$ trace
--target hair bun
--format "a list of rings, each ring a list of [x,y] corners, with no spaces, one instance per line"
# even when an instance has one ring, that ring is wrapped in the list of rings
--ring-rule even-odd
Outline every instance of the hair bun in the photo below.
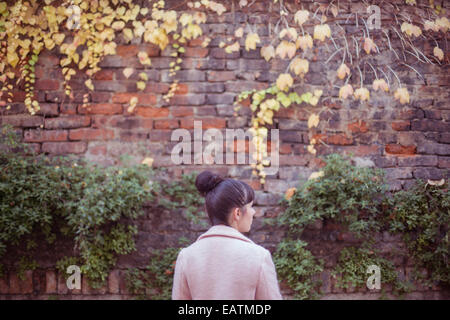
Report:
[[[205,195],[212,190],[221,182],[224,180],[220,175],[212,173],[213,172],[207,171],[202,171],[197,177],[195,183],[195,185],[199,192],[203,195]]]

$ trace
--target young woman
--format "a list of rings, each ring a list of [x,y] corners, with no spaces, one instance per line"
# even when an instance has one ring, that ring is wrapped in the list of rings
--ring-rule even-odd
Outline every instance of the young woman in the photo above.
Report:
[[[201,299],[208,300],[254,300],[282,299],[279,288],[274,264],[270,252],[266,249],[256,244],[241,233],[250,231],[255,211],[252,207],[254,196],[254,191],[249,185],[241,181],[221,177],[208,171],[204,171],[197,176],[196,187],[205,198],[206,208],[212,227],[204,233],[190,246],[181,250],[177,258],[175,269],[172,293],[172,299],[177,300]]]

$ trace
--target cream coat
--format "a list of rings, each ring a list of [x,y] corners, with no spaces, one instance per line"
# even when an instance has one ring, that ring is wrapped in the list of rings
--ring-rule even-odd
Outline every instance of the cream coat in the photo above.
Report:
[[[233,227],[222,225],[215,225],[203,234],[190,246],[181,250],[177,258],[172,293],[172,299],[177,300],[235,300],[261,300],[282,299],[279,288],[275,267],[270,252],[266,249],[256,244]]]

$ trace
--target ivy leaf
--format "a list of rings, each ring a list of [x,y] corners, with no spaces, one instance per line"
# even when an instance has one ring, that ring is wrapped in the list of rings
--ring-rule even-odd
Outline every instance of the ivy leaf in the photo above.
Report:
[[[291,63],[290,68],[290,70],[296,74],[297,75],[299,75],[303,78],[306,73],[308,72],[309,68],[309,64],[308,60],[299,58],[295,58]]]
[[[216,12],[219,16],[224,12],[226,11],[226,8],[220,3],[218,3],[213,1],[209,1],[208,8]]]
[[[287,91],[293,84],[293,79],[289,73],[283,73],[278,76],[276,83],[277,87],[282,91]]]
[[[370,93],[368,89],[363,87],[362,87],[355,90],[354,95],[355,99],[363,101],[368,101],[370,98]]]
[[[241,27],[237,29],[234,34],[236,36],[234,37],[241,38],[243,36],[244,32],[243,28]]]
[[[277,95],[277,100],[285,107],[289,107],[289,106],[292,102],[290,98],[283,92],[279,92]]]
[[[337,72],[338,78],[342,80],[343,79],[348,75],[350,75],[350,70],[345,63],[342,63],[340,67],[338,68]]]
[[[378,91],[378,89],[384,90],[386,92],[390,91],[388,85],[384,79],[375,79],[372,86],[374,90],[374,91]]]
[[[256,49],[256,44],[261,42],[258,34],[256,33],[251,33],[247,35],[245,42],[245,47],[246,51],[252,50]]]
[[[298,37],[298,38],[296,41],[296,45],[297,49],[300,48],[304,51],[308,49],[313,47],[313,41],[312,37],[308,34],[306,34],[306,35]]]
[[[146,83],[143,81],[139,81],[135,84],[137,84],[137,88],[140,90],[144,90],[146,86]]]
[[[314,39],[317,39],[324,42],[327,37],[331,37],[331,30],[328,24],[323,24],[321,25],[316,25],[314,29],[314,36],[313,34]]]
[[[235,52],[239,51],[240,47],[240,45],[238,41],[237,40],[234,44],[230,45],[229,45],[225,48],[225,52],[229,54],[233,53],[231,52]]]
[[[408,90],[405,88],[398,88],[395,93],[394,96],[395,99],[400,101],[401,104],[405,104],[410,102],[410,98]]]
[[[413,35],[416,37],[419,37],[422,33],[421,29],[419,27],[409,23],[405,22],[403,22],[401,26],[401,31],[406,34],[410,37]]]
[[[138,57],[141,64],[150,66],[151,65],[151,61],[149,57],[148,56],[147,52],[143,51],[141,51],[138,53]]]
[[[276,53],[281,59],[285,59],[286,57],[293,58],[295,55],[296,49],[296,45],[293,43],[289,42],[285,40],[282,40],[276,49]]]
[[[369,54],[373,51],[376,52],[376,48],[375,44],[371,38],[365,38],[364,44],[363,47],[366,53]]]
[[[346,99],[350,96],[353,95],[354,91],[351,85],[349,84],[347,84],[340,88],[339,93],[339,98]]]
[[[309,11],[305,10],[300,10],[296,12],[294,16],[294,21],[300,26],[302,26],[308,19],[309,15]]]
[[[261,49],[260,53],[263,58],[268,62],[271,58],[275,57],[275,50],[273,46],[271,45],[267,46],[263,46]]]
[[[291,28],[284,28],[279,34],[279,38],[281,39],[285,37],[286,35],[290,40],[295,41],[297,38],[297,32],[295,28],[289,27]]]
[[[301,104],[302,102],[302,100],[300,96],[295,92],[291,92],[289,95],[289,99],[293,102],[297,104]]]
[[[90,89],[92,91],[94,91],[94,87],[92,83],[92,80],[90,79],[86,80],[85,83],[86,87]]]
[[[134,72],[135,71],[134,68],[128,67],[129,68],[125,68],[123,71],[124,76],[128,79]]]
[[[314,113],[310,115],[308,119],[308,128],[317,127],[319,123],[319,119],[320,120],[318,115]]]
[[[433,51],[434,56],[436,56],[441,62],[444,58],[444,53],[442,49],[441,49],[437,46],[436,46]]]

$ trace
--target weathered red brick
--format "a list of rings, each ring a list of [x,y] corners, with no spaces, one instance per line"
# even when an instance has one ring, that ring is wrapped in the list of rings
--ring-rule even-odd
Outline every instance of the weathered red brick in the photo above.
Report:
[[[193,116],[194,112],[194,107],[183,107],[179,106],[181,107],[169,107],[170,113],[173,117],[180,117]]]
[[[179,125],[178,120],[155,120],[154,125],[155,123],[155,129],[174,129],[179,127]]]
[[[113,70],[103,69],[93,75],[93,80],[113,80],[114,78],[114,72]]]
[[[100,127],[108,126],[116,128],[132,130],[133,129],[151,129],[153,126],[153,120],[145,118],[138,117],[120,116],[100,116],[105,118],[98,118],[98,116],[94,119],[97,124],[97,119],[99,120]]]
[[[212,81],[213,82],[217,81],[220,82],[234,80],[236,79],[235,73],[232,71],[209,71],[207,77],[208,81]]]
[[[58,80],[46,79],[40,79],[36,81],[35,85],[35,89],[38,90],[51,90],[55,91],[60,89],[60,84],[62,83]]]
[[[114,294],[116,294],[120,292],[120,275],[119,270],[113,270],[109,273],[108,280],[108,292]]]
[[[10,273],[10,293],[13,294],[29,294],[33,292],[33,285],[32,276],[33,272],[30,270],[26,270],[24,273],[24,280],[19,279],[18,275],[14,272]]]
[[[69,139],[72,140],[109,140],[114,138],[114,132],[113,130],[101,129],[83,128],[79,128],[81,129],[74,129],[69,131]]]
[[[395,121],[397,122],[392,122],[391,127],[392,125],[392,129],[396,131],[405,131],[410,130],[410,121]]]
[[[57,276],[54,270],[47,270],[45,274],[46,283],[45,288],[45,293],[50,294],[57,293]]]
[[[385,146],[385,149],[386,153],[391,154],[395,154],[400,156],[403,155],[407,156],[408,155],[412,155],[416,154],[416,146],[404,146],[397,144],[389,144]]]
[[[349,145],[353,144],[353,138],[351,137],[349,137],[344,134],[335,134],[337,135],[332,135],[327,137],[326,139],[326,143],[330,144],[339,145]]]
[[[354,122],[347,125],[348,129],[353,133],[363,133],[368,131],[368,127],[366,122],[364,121],[359,120],[359,121]]]
[[[78,108],[78,113],[83,114],[121,114],[123,111],[122,105],[114,103],[100,103],[98,104],[91,104],[85,107],[84,108],[81,104]]]
[[[3,277],[0,277],[0,294],[8,294],[9,292],[9,278],[7,274],[4,274]]]
[[[44,142],[42,145],[42,152],[58,155],[61,155],[71,153],[83,153],[86,151],[87,147],[86,142],[80,142]]]
[[[44,121],[43,117],[27,115],[23,114],[25,115],[18,115],[4,116],[0,117],[0,123],[3,124],[9,124],[15,127],[38,127],[44,123]]]
[[[146,107],[138,107],[136,110],[136,114],[139,116],[153,118],[161,118],[168,117],[169,113],[169,112],[168,108],[147,107]]]
[[[147,93],[133,93],[123,92],[121,93],[115,93],[112,98],[112,102],[115,103],[124,104],[128,104],[133,97],[137,97],[138,99],[138,105],[155,105],[157,101],[157,98],[155,94]]]
[[[201,48],[195,47],[187,47],[186,49],[185,47],[185,52],[182,54],[186,57],[203,58],[207,56],[209,51],[209,49],[200,47]]]
[[[70,129],[84,127],[88,127],[91,123],[91,118],[88,116],[59,116],[61,117],[53,118],[46,118],[45,121],[44,127],[47,129]]]
[[[199,118],[193,119],[195,118],[191,118],[189,119],[181,119],[180,122],[180,128],[191,129],[195,128],[194,127],[194,120],[197,121],[202,121],[202,129],[217,128],[225,128],[226,126],[226,121],[225,119],[217,118]]]
[[[65,130],[46,130],[35,129],[31,130],[26,130],[24,133],[24,141],[27,142],[33,142],[54,141],[66,141],[68,136],[68,132]]]

